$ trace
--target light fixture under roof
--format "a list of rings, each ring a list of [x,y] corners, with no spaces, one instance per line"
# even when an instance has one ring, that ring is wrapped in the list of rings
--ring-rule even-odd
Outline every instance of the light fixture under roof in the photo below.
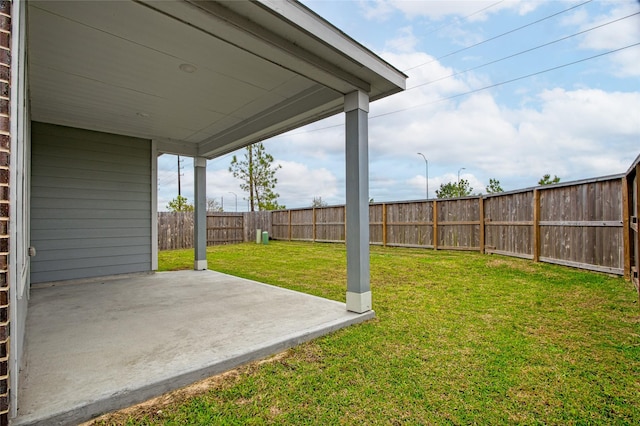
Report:
[[[186,63],[183,63],[179,65],[179,69],[184,72],[187,73],[194,73],[197,69],[195,65],[190,64]]]

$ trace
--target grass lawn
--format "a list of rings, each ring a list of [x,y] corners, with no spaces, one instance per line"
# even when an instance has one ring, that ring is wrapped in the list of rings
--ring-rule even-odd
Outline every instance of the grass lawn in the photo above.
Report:
[[[168,405],[158,404],[105,417],[96,424],[225,424],[558,424],[640,424],[640,312],[634,287],[620,278],[518,259],[474,253],[371,247],[371,281],[376,319],[304,344],[266,362],[255,363],[219,377],[187,397],[169,399]],[[273,242],[266,246],[251,244],[209,247],[208,260],[211,269],[341,301],[346,297],[346,253],[344,245],[333,244]],[[189,269],[193,264],[192,250],[160,252],[161,270]]]

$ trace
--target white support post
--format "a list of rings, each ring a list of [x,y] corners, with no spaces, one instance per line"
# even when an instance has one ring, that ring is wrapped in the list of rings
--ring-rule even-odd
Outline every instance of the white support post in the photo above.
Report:
[[[158,163],[158,157],[157,142],[152,139],[151,146],[151,271],[158,271],[158,214],[157,205],[158,201],[157,197],[158,189],[157,167]]]
[[[370,287],[369,244],[369,207],[368,184],[368,124],[369,98],[366,93],[358,91],[345,95],[346,131],[346,233],[347,257],[347,289],[346,300],[347,310],[360,313],[372,310],[372,301]]]
[[[194,270],[207,270],[206,248],[207,246],[206,213],[206,159],[201,157],[194,157],[194,176],[195,180],[194,185],[195,189],[194,216]]]

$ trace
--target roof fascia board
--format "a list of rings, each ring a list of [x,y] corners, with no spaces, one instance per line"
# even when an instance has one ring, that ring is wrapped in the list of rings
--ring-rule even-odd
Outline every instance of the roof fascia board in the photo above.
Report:
[[[354,60],[395,85],[401,90],[405,90],[408,76],[387,62],[307,7],[297,1],[267,0],[256,0],[258,4],[287,20],[290,24],[295,25],[312,35],[317,39],[330,46],[335,50]]]

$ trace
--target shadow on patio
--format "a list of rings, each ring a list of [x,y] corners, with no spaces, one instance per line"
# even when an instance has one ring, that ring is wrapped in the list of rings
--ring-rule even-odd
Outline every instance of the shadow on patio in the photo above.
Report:
[[[303,342],[373,317],[374,313],[357,314],[346,311],[345,304],[211,271],[180,271],[38,288],[32,290],[27,323],[27,362],[20,391],[19,416],[13,424],[72,424],[89,419],[99,414],[127,406],[251,361],[279,352]]]

